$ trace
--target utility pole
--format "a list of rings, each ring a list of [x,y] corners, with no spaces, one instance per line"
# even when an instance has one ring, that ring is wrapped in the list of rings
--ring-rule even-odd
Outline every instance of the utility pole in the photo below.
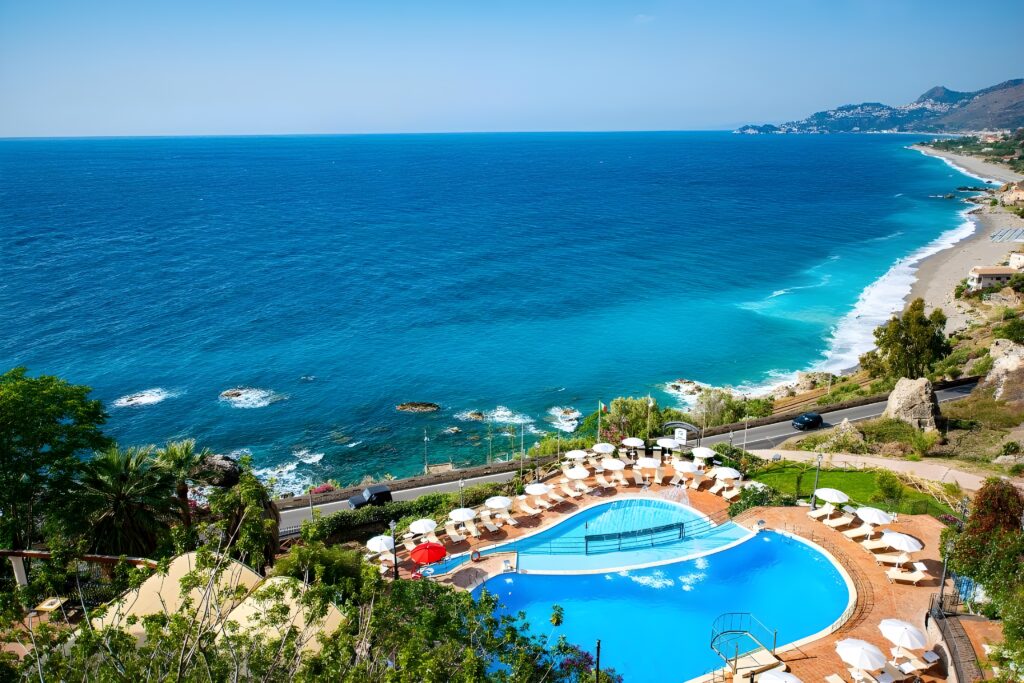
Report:
[[[596,642],[595,674],[595,683],[600,683],[600,665],[601,643],[600,638]]]
[[[811,504],[812,510],[816,510],[816,491],[818,487],[821,463],[823,458],[823,454],[818,452],[817,457],[817,464],[814,488],[814,490],[812,493],[812,499]]]

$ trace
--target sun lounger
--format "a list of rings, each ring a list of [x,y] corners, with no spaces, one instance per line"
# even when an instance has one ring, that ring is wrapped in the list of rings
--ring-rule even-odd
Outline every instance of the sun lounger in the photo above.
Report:
[[[566,484],[562,484],[560,488],[562,492],[574,499],[580,498],[583,494],[578,491],[572,489]]]
[[[717,495],[726,488],[726,484],[724,480],[716,480],[714,484],[707,492]]]
[[[808,511],[807,516],[813,519],[820,519],[829,517],[834,512],[835,508],[831,504],[827,503],[816,510]]]
[[[566,502],[566,499],[554,492],[555,491],[550,491],[547,495],[549,501],[554,505],[560,505]]]
[[[683,477],[677,472],[671,479],[669,483],[670,486],[678,486],[683,484]]]
[[[441,544],[441,542],[436,535],[434,531],[426,533],[425,538],[430,542]]]
[[[637,486],[643,487],[647,484],[643,477],[642,472],[638,469],[634,468],[632,472],[634,480]]]
[[[890,662],[886,662],[886,663],[882,670],[882,676],[887,675],[891,678],[892,681],[903,681],[910,677],[909,674],[896,667]]]
[[[870,673],[866,671],[852,667],[848,667],[851,677],[858,683],[885,683],[884,681],[874,676]],[[893,683],[888,678],[884,679],[889,683]]]
[[[488,516],[481,515],[480,518],[481,523],[488,533],[498,533],[501,529],[492,522]]]
[[[721,494],[724,499],[730,501],[736,498],[740,495],[741,489],[738,487],[732,487]]]
[[[884,550],[889,548],[888,543],[879,539],[869,540],[861,541],[861,544],[867,551],[874,552],[878,550]]]
[[[511,526],[518,526],[518,523],[513,515],[510,512],[506,511],[497,513],[497,517],[505,521]]]
[[[840,676],[836,674],[831,674],[825,677],[826,683],[846,683],[845,679]]]
[[[878,554],[873,557],[879,565],[885,564],[902,565],[909,561],[909,556],[905,553],[890,553],[886,554]]]
[[[631,464],[635,461],[630,457],[628,449],[618,449],[618,457],[624,461]]]
[[[525,495],[517,497],[519,511],[529,516],[536,516],[541,514],[541,510],[536,509],[530,506],[528,503]]]
[[[661,467],[656,468],[653,476],[651,480],[652,484],[662,485],[664,480],[664,473]]]
[[[603,473],[600,473],[595,476],[595,480],[601,487],[606,488],[614,488],[614,484],[610,482],[604,477]]]
[[[547,510],[551,509],[554,505],[552,503],[539,496],[535,496],[534,501],[535,505],[542,509]],[[564,488],[565,484],[562,485]]]
[[[872,526],[865,523],[842,532],[843,535],[852,540],[855,540],[861,538],[868,538],[873,534],[874,530]]]
[[[934,651],[930,650],[923,653],[922,657],[919,658],[913,654],[904,650],[901,654],[907,659],[907,663],[911,665],[912,671],[918,673],[926,671],[941,659]],[[893,648],[894,657],[897,648]]]
[[[920,582],[931,577],[927,572],[924,564],[916,561],[913,565],[913,571],[908,571],[895,567],[891,568],[886,571],[887,578],[892,582],[902,582],[911,583],[916,586]]]
[[[628,486],[628,481],[621,470],[612,472],[612,479],[617,482],[623,486]]]
[[[705,479],[705,477],[702,473],[698,472],[693,474],[692,480],[689,485],[690,488],[694,490],[698,490]]]
[[[445,529],[449,539],[454,543],[460,543],[465,541],[466,537],[460,534],[452,523],[445,524]]]
[[[472,520],[467,520],[463,523],[465,528],[474,538],[478,538],[482,537],[482,533],[475,525]]]
[[[502,520],[494,518],[492,511],[488,509],[484,509],[479,512],[480,519],[485,522],[488,522],[498,527],[502,526]]]
[[[582,494],[587,494],[594,490],[582,481],[576,481],[574,486],[576,491]]]
[[[412,539],[407,539],[402,542],[403,547],[408,551],[412,551],[417,545]]]
[[[855,520],[853,516],[848,514],[839,517],[822,520],[825,525],[831,528],[836,529],[852,524]]]

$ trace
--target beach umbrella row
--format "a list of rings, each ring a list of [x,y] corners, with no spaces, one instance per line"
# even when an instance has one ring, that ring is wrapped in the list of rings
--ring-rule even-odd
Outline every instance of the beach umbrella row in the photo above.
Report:
[[[622,444],[630,448],[641,448],[645,446],[644,440],[636,437],[628,437],[622,440]]]
[[[849,496],[842,491],[832,488],[820,488],[815,490],[813,495],[818,499],[834,504],[843,504],[849,502]]]

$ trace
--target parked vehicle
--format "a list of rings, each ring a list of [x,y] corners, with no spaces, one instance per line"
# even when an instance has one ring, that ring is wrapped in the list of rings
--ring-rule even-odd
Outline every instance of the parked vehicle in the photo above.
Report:
[[[791,423],[793,428],[802,431],[817,429],[823,426],[824,422],[820,414],[812,412],[807,412],[796,417]]]
[[[376,484],[366,488],[359,494],[350,498],[348,502],[351,509],[358,509],[367,505],[373,505],[378,506],[392,501],[392,495],[390,490],[386,485],[380,484]]]

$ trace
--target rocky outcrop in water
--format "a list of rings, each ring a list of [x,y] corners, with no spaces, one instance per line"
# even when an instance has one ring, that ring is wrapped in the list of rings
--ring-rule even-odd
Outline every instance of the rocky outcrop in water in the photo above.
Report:
[[[230,488],[238,483],[240,476],[240,469],[237,461],[225,455],[217,454],[213,454],[206,457],[203,462],[203,468],[207,471],[206,480],[211,485],[224,488]]]
[[[424,412],[435,412],[440,410],[440,405],[432,402],[417,402],[406,402],[396,406],[396,410],[403,412],[423,413]]]
[[[901,378],[890,394],[883,417],[904,421],[917,429],[928,431],[937,429],[936,420],[940,414],[937,400],[931,382],[925,378],[913,379]]]

